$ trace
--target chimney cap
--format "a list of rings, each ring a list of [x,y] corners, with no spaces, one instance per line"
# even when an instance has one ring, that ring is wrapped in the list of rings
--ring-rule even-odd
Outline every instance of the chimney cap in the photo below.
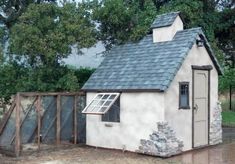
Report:
[[[158,15],[154,21],[151,26],[151,29],[163,27],[171,26],[175,20],[177,16],[180,16],[180,12],[178,11],[176,12],[172,12],[160,15]]]

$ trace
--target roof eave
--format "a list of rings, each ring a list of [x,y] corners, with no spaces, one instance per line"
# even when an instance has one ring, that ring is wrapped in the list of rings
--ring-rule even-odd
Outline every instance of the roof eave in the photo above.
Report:
[[[205,43],[204,45],[213,63],[219,75],[223,75],[223,71],[218,61],[217,60],[215,55],[211,47],[210,46],[208,41],[206,37],[203,32],[202,32],[200,36],[202,37],[205,42]]]
[[[81,91],[86,92],[164,92],[164,90],[158,89],[81,89]]]
[[[173,24],[168,24],[170,25],[166,25],[156,26],[151,26],[150,28],[151,30],[156,28],[160,28],[167,27],[171,26]]]

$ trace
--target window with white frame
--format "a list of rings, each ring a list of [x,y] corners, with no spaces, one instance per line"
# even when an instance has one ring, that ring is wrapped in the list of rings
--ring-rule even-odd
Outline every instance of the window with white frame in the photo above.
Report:
[[[89,114],[95,114],[102,115],[109,111],[112,106],[118,98],[120,94],[118,93],[98,93],[92,100],[85,108],[82,112],[82,113]]]

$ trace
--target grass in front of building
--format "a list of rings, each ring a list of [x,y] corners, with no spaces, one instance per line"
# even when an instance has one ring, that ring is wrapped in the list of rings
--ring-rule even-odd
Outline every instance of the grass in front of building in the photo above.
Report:
[[[229,108],[230,104],[229,106],[230,103],[228,99],[224,99],[221,101],[222,113],[222,125],[224,126],[231,127],[235,127],[235,100],[233,97],[232,102],[232,110],[229,109],[230,107]]]
[[[235,112],[233,111],[222,111],[222,125],[224,126],[235,127]]]

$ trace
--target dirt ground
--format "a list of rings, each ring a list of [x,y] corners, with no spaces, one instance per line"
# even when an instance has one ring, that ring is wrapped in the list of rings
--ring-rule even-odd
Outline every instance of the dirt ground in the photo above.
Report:
[[[235,142],[231,143],[226,143],[215,146],[210,147],[196,150],[185,153],[184,154],[165,159],[133,153],[127,152],[123,152],[119,150],[113,150],[89,147],[87,146],[62,146],[57,148],[41,150],[40,152],[28,151],[23,154],[18,158],[8,157],[1,155],[0,160],[0,164],[62,164],[74,164],[78,163],[99,164],[133,164],[141,164],[145,163],[149,164],[153,163],[162,164],[215,164],[219,164],[223,163],[228,164],[235,164]]]

